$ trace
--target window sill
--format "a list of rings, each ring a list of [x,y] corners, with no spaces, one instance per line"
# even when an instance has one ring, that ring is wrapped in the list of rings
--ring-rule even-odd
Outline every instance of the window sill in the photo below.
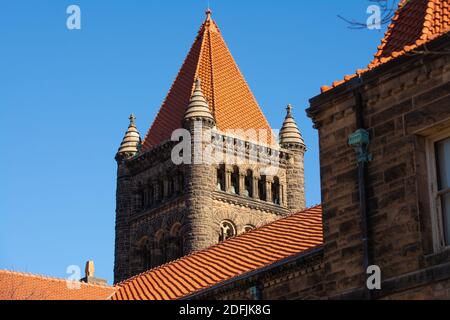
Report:
[[[444,248],[439,252],[433,253],[425,256],[425,261],[428,267],[429,266],[437,265],[445,263],[450,262],[450,246],[448,246]]]

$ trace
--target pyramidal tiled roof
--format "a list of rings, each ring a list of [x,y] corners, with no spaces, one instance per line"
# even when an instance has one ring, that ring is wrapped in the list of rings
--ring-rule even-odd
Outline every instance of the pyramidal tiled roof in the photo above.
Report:
[[[179,299],[232,279],[274,264],[280,261],[300,254],[323,244],[322,211],[321,206],[317,206],[279,220],[204,250],[192,254],[137,276],[117,285],[118,289],[112,300],[172,300]]]
[[[225,42],[217,25],[210,16],[212,11],[208,10],[206,19],[202,25],[193,45],[154,121],[143,142],[143,149],[149,149],[170,139],[173,131],[181,127],[183,123],[184,114],[193,92],[195,80],[201,78],[202,89],[212,113],[216,121],[217,128],[222,131],[239,129],[244,130],[252,129],[257,130],[261,129],[270,130],[269,124],[231,54]]]
[[[383,39],[373,60],[366,69],[358,70],[355,74],[346,76],[344,80],[336,81],[330,86],[322,86],[322,92],[325,92],[344,83],[349,80],[363,73],[373,69],[396,58],[408,53],[426,43],[450,32],[450,0],[402,0]]]

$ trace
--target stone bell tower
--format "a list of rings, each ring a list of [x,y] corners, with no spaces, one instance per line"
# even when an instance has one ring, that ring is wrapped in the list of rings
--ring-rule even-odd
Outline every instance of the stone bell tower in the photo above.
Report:
[[[141,141],[134,116],[130,117],[130,124],[116,157],[118,165],[117,188],[115,265],[115,281],[118,282],[198,250],[203,249],[278,219],[305,207],[303,168],[303,158],[306,147],[293,117],[290,106],[280,137],[281,146],[277,143],[269,124],[232,56],[217,25],[207,10],[206,18],[182,67],[145,138]],[[174,154],[180,156],[180,145],[183,161],[174,161]],[[181,130],[183,134],[182,140],[176,137]]]

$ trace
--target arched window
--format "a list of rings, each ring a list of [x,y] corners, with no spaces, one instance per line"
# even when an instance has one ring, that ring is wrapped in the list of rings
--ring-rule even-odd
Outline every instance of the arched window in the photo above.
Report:
[[[224,165],[220,165],[217,169],[217,190],[220,191],[226,191],[225,188],[225,167]]]
[[[138,241],[137,246],[138,251],[141,258],[142,266],[143,270],[148,270],[152,268],[151,251],[151,246],[149,238],[145,236]]]
[[[143,198],[142,203],[144,209],[152,206],[154,198],[153,192],[153,188],[150,184],[144,188],[142,194]]]
[[[145,191],[141,189],[136,194],[136,207],[137,211],[139,211],[143,209],[145,205],[145,200],[144,193]]]
[[[280,185],[280,181],[278,177],[276,177],[275,176],[274,181],[272,184],[272,201],[274,204],[281,205],[281,198]]]
[[[245,233],[249,232],[255,229],[255,226],[248,224],[249,225],[245,225],[242,232]]]
[[[170,233],[170,238],[168,239],[167,250],[167,257],[166,262],[175,260],[183,256],[183,239],[181,233],[181,223],[177,223],[173,225],[173,226]]]
[[[235,167],[234,165],[233,170],[231,177],[231,188],[230,192],[234,194],[240,194],[239,185],[239,169],[236,165]]]
[[[227,240],[235,236],[236,236],[236,228],[232,221],[226,220],[224,221],[222,221],[220,225],[220,229],[219,242],[222,242]]]
[[[253,171],[248,169],[245,178],[245,189],[243,195],[243,196],[252,197],[253,197]]]
[[[166,233],[162,230],[161,230],[156,233],[154,239],[155,237],[153,252],[153,267],[161,265],[165,263],[166,261]]]
[[[260,180],[258,182],[258,189],[259,195],[258,195],[260,200],[265,201],[267,200],[266,193],[266,176],[261,176]]]

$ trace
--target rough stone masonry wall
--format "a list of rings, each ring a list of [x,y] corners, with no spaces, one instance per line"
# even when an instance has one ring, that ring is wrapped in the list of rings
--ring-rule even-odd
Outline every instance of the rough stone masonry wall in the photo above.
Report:
[[[131,181],[128,170],[120,163],[118,170],[117,188],[116,197],[115,248],[114,279],[114,283],[117,283],[126,279],[130,276],[129,263],[130,236],[129,227],[129,218],[131,214],[132,207],[131,209],[132,194]]]
[[[417,59],[384,72],[378,79],[363,87],[363,96],[367,104],[364,111],[364,120],[371,136],[370,152],[374,160],[368,164],[368,197],[370,248],[374,263],[381,267],[383,279],[390,279],[425,267],[424,256],[432,253],[429,203],[423,137],[419,133],[424,129],[450,120],[450,56],[427,56],[423,64]],[[362,250],[358,190],[358,176],[355,152],[347,145],[348,136],[356,130],[355,105],[353,94],[349,92],[331,97],[326,104],[311,107],[314,120],[319,130],[323,205],[324,211],[325,258],[324,279],[325,291],[328,296],[344,293],[363,286]],[[436,286],[431,284],[419,295],[423,298],[433,298]],[[444,285],[448,289],[448,281]]]

